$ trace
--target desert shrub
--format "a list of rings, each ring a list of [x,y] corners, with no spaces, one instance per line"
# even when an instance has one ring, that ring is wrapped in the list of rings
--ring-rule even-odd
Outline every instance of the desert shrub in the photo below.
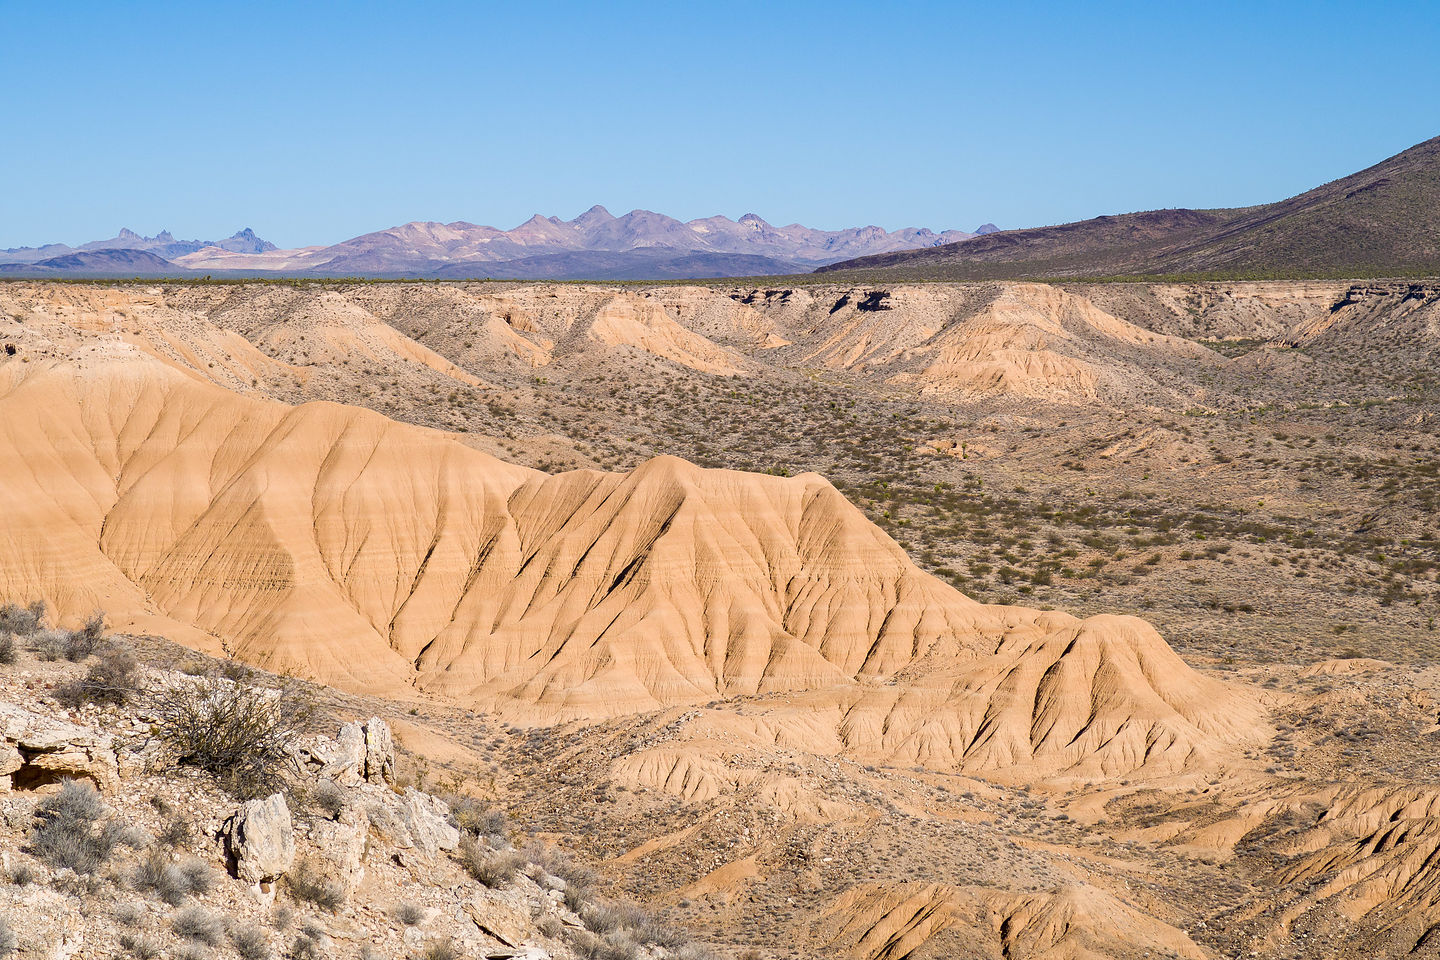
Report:
[[[180,945],[172,954],[173,960],[209,960],[210,955],[204,944],[194,941],[190,941]]]
[[[54,868],[69,868],[79,874],[92,874],[107,861],[118,841],[119,829],[113,824],[105,824],[106,808],[94,786],[80,781],[64,780],[60,792],[50,796],[37,806],[31,837],[32,851],[43,861]]]
[[[634,929],[644,922],[638,911],[624,907],[596,902],[585,905],[580,912],[580,917],[586,928],[597,934],[607,934],[622,929]]]
[[[208,865],[197,858],[191,858],[179,864],[179,870],[184,878],[190,892],[196,896],[208,893],[213,889],[215,881],[215,871]]]
[[[188,818],[178,813],[172,813],[162,824],[157,840],[163,845],[169,848],[177,848],[188,842],[192,833],[192,825]]]
[[[176,755],[177,761],[211,772],[228,791],[244,799],[274,793],[297,768],[287,749],[313,711],[308,700],[296,691],[273,691],[246,681],[234,682],[215,677],[207,677],[171,688],[160,697],[158,733]]]
[[[254,926],[246,926],[233,928],[230,933],[231,943],[242,960],[268,960],[271,954],[267,936],[263,930]]]
[[[45,617],[45,604],[41,601],[37,601],[26,607],[13,603],[7,603],[0,607],[0,633],[14,634],[29,637],[38,631]]]
[[[586,960],[635,960],[638,954],[638,946],[623,936],[615,936],[601,937],[582,929],[571,934],[570,943],[577,956]]]
[[[154,940],[142,934],[136,933],[124,933],[119,938],[119,943],[122,949],[135,960],[152,960],[160,954],[160,945]]]
[[[144,916],[144,909],[139,903],[127,902],[117,906],[113,913],[114,920],[122,926],[133,927],[139,926]]]
[[[596,874],[588,868],[572,860],[563,853],[553,848],[536,843],[526,848],[524,856],[550,874],[564,881],[568,888],[578,888],[587,892],[593,888],[597,881]]]
[[[454,823],[461,830],[475,837],[490,837],[505,838],[509,832],[510,826],[509,817],[502,811],[487,807],[473,797],[449,797],[448,801]]]
[[[471,838],[466,837],[457,848],[457,857],[462,866],[473,879],[490,888],[500,888],[512,881],[525,861],[523,855],[516,851],[490,851]]]
[[[338,909],[344,903],[344,891],[341,885],[326,874],[325,870],[314,858],[306,857],[299,861],[291,872],[285,878],[287,889],[294,898],[331,911]]]
[[[172,918],[172,926],[177,935],[184,939],[214,946],[222,941],[225,931],[225,925],[219,916],[196,904],[178,911]]]
[[[30,645],[32,650],[40,660],[48,662],[58,661],[64,657],[66,634],[61,631],[42,629],[32,635]]]
[[[95,652],[104,637],[105,616],[103,612],[95,611],[79,629],[65,632],[62,650],[64,658],[72,662],[79,662],[85,660]]]
[[[419,905],[408,902],[402,902],[395,905],[392,912],[397,921],[406,926],[414,926],[420,923],[424,918],[424,911]]]
[[[17,886],[23,887],[35,883],[37,879],[37,872],[31,864],[25,863],[19,863],[12,867],[9,874],[10,882]]]
[[[295,910],[287,904],[281,903],[276,905],[271,912],[270,922],[273,928],[279,931],[285,931],[293,924],[295,917]]]
[[[104,652],[96,662],[90,666],[83,678],[64,684],[57,690],[56,697],[65,706],[76,708],[84,704],[106,704],[123,705],[133,698],[138,688],[135,657],[127,650],[119,647],[111,647]]]
[[[426,945],[422,955],[425,960],[460,960],[462,954],[451,937],[444,937],[433,941]]]
[[[7,918],[0,916],[0,958],[9,957],[18,948],[18,939],[11,929]]]
[[[12,665],[16,662],[18,655],[16,639],[13,633],[7,632],[0,632],[0,664],[7,665]]]
[[[337,819],[345,808],[348,801],[345,791],[333,782],[327,780],[319,783],[311,793],[310,799],[314,806],[331,819]]]
[[[290,948],[287,955],[292,960],[324,960],[324,952],[322,946],[324,933],[318,928],[307,924],[297,935]]]
[[[180,906],[190,893],[188,881],[180,869],[159,851],[152,851],[139,860],[131,874],[131,883],[134,888],[144,893],[150,893],[171,906]]]
[[[582,905],[578,912],[585,927],[593,933],[607,937],[611,942],[626,941],[643,945],[664,947],[667,951],[674,951],[686,945],[689,939],[684,933],[661,924],[643,909],[630,904],[611,904],[599,902],[590,902]]]

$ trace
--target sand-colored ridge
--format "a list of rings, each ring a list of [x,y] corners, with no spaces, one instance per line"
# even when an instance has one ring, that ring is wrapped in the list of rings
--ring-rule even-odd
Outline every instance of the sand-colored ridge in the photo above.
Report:
[[[1074,618],[978,604],[915,567],[897,545],[816,474],[788,478],[700,468],[674,457],[656,457],[624,475],[579,470],[552,476],[505,464],[442,433],[395,423],[365,409],[320,401],[295,407],[237,394],[133,347],[119,345],[105,361],[0,364],[7,500],[18,507],[5,535],[17,560],[4,566],[0,588],[6,596],[43,596],[69,617],[103,605],[118,617],[165,617],[220,640],[233,656],[354,689],[394,693],[411,686],[525,719],[592,719],[740,696],[784,699],[738,721],[748,736],[810,749],[939,765],[1090,777],[1134,770],[1172,774],[1256,734],[1259,717],[1247,695],[1191,672],[1146,624],[1123,618]],[[681,774],[681,794],[709,791],[699,770]]]
[[[864,960],[896,960],[907,957],[947,957],[960,955],[1008,960],[1107,960],[1156,955],[1206,960],[1207,954],[1184,932],[1133,907],[1112,894],[1089,884],[1071,883],[1043,892],[1016,897],[990,891],[938,883],[860,884],[839,898],[817,926],[818,939],[838,955]]]

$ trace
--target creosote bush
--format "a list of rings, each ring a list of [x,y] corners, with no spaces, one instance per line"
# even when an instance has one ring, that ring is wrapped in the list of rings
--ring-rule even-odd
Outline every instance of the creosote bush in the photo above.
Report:
[[[313,712],[309,699],[296,690],[277,691],[261,687],[248,680],[233,681],[211,676],[170,688],[162,695],[157,709],[160,715],[159,734],[175,754],[178,762],[200,768],[214,775],[225,789],[243,800],[276,792],[295,771],[295,761],[287,750]]]
[[[17,661],[18,649],[14,633],[0,632],[0,664],[7,665],[12,665]]]
[[[105,863],[120,840],[123,828],[112,822],[106,824],[107,810],[94,786],[81,781],[65,780],[59,792],[50,796],[36,807],[35,824],[31,834],[31,846],[35,855],[50,866],[56,868],[68,868],[82,875],[92,874]]]

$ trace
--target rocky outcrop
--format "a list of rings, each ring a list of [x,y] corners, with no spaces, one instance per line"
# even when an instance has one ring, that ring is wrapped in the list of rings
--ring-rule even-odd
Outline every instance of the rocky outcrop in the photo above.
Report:
[[[349,897],[365,877],[365,855],[368,833],[368,820],[365,813],[352,804],[345,807],[335,820],[323,820],[315,823],[310,830],[311,843],[328,868],[326,874],[338,882]]]
[[[303,768],[313,773],[318,780],[332,782],[342,787],[352,787],[364,782],[383,785],[393,777],[395,765],[394,740],[388,723],[376,716],[364,721],[353,721],[343,724],[335,738],[317,737],[297,747],[296,758]]]
[[[450,808],[445,802],[409,787],[403,799],[402,815],[412,841],[416,848],[426,853],[455,850],[460,840],[460,831],[449,822]]]
[[[268,882],[277,879],[292,867],[296,853],[294,830],[287,803],[282,795],[275,794],[265,799],[246,801],[226,824],[225,839],[228,856],[233,861],[236,876],[254,883]]]
[[[367,782],[381,785],[393,778],[395,767],[395,756],[393,736],[388,723],[377,717],[370,717],[363,726],[365,750],[364,757],[364,777]]]
[[[64,721],[43,716],[12,704],[0,704],[0,791],[38,789],[56,784],[65,779],[87,779],[104,791],[113,788],[120,779],[114,737]]]

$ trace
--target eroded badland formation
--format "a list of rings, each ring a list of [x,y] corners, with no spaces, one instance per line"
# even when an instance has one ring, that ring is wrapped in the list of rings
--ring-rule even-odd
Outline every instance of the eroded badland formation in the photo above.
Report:
[[[1384,957],[1440,954],[1440,759],[1437,423],[1440,285],[1416,281],[1173,284],[941,284],[791,287],[296,283],[292,284],[0,284],[0,601],[45,600],[53,622],[75,624],[96,608],[144,650],[181,646],[327,686],[338,719],[388,718],[412,770],[451,783],[599,872],[602,884],[729,956],[864,958]],[[348,957],[395,886],[459,873],[446,849],[427,861],[376,827],[367,871],[330,922],[334,955]],[[537,870],[510,891],[513,947],[560,958],[583,952]],[[26,709],[58,711],[45,692],[69,668],[35,666]],[[459,906],[437,900],[431,923],[461,923]],[[103,935],[75,954],[102,956]]]

